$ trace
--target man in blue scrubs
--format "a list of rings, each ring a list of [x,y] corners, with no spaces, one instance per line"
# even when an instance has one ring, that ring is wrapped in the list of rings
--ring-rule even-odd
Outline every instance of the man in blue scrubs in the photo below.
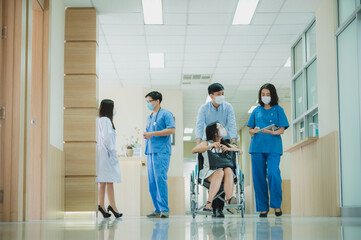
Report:
[[[226,141],[226,142],[231,143],[237,146],[237,130],[235,116],[233,108],[231,104],[224,101],[224,87],[219,83],[212,83],[208,88],[208,93],[211,100],[200,107],[198,113],[196,125],[195,134],[197,145],[200,144],[202,139],[206,141],[205,130],[206,126],[211,123],[217,121],[225,127],[227,131],[228,135],[222,139]],[[217,217],[221,218],[225,216],[222,211],[224,206],[224,202],[216,198],[212,203],[213,213],[213,217]],[[220,197],[225,198],[224,193]]]
[[[145,96],[147,105],[147,107],[151,112],[147,120],[146,131],[143,135],[146,141],[145,145],[145,153],[147,156],[147,167],[148,173],[149,189],[155,209],[153,213],[146,216],[150,218],[168,218],[169,216],[168,197],[167,174],[169,167],[171,152],[171,135],[175,133],[175,124],[173,114],[168,110],[161,108],[160,104],[162,101],[162,94],[156,91],[154,91],[149,93]]]

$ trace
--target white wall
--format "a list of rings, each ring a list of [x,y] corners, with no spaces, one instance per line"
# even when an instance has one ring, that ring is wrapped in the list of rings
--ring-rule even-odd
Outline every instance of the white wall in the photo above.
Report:
[[[64,95],[64,41],[65,19],[65,9],[63,0],[50,0],[50,24],[49,55],[49,106],[50,104],[49,111],[50,116],[49,119],[49,132],[50,144],[63,151],[63,117]]]
[[[133,88],[111,87],[99,87],[99,104],[104,99],[112,99],[115,103],[115,109],[117,110],[117,114],[113,117],[113,121],[116,129],[117,141],[116,145],[118,153],[119,154],[123,153],[121,147],[126,144],[126,138],[129,138],[130,136],[139,137],[142,143],[142,146],[144,146],[144,142],[141,137],[142,133],[145,129],[145,125],[143,125],[144,111],[143,107],[144,103],[143,88]],[[141,132],[138,136],[133,128],[140,128]]]
[[[144,141],[141,134],[145,131],[146,119],[151,112],[146,108],[145,95],[152,90],[140,88],[130,88],[116,87],[100,86],[99,89],[99,104],[102,99],[112,99],[115,103],[115,107],[117,111],[117,115],[113,119],[117,135],[117,146],[118,154],[122,152],[122,146],[126,143],[126,139],[131,136],[140,137],[142,145],[142,151],[144,154]],[[182,92],[178,90],[163,90],[157,89],[157,91],[162,92],[163,100],[161,104],[162,108],[167,109],[172,112],[175,117],[176,129],[175,138],[175,146],[172,146],[172,153],[170,166],[168,174],[170,176],[183,176],[183,109]],[[134,128],[140,128],[140,134],[136,135]]]
[[[320,5],[316,12],[316,33],[317,55],[317,73],[318,95],[319,134],[320,138],[334,131],[338,131],[339,126],[338,115],[338,93],[337,70],[337,56],[336,49],[337,51],[335,33],[338,25],[337,22],[337,1],[335,0],[330,1],[324,0]]]

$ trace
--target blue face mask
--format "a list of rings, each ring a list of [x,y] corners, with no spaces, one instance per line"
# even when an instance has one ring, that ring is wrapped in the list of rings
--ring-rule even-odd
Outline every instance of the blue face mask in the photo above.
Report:
[[[146,107],[147,105],[147,108],[151,111],[153,111],[154,107],[150,101],[149,103],[147,103]]]

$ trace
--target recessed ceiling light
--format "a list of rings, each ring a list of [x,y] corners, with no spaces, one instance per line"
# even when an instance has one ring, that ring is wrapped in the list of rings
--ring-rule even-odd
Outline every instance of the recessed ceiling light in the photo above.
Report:
[[[236,11],[234,15],[233,22],[232,24],[234,25],[245,24],[250,24],[251,21],[255,12],[256,8],[258,4],[259,0],[239,0],[238,3]]]
[[[257,106],[253,106],[249,109],[248,113],[252,113],[253,111]]]
[[[191,136],[184,136],[183,139],[183,141],[190,141],[191,140]]]
[[[291,61],[290,57],[289,57],[286,62],[284,66],[285,67],[291,67]]]
[[[163,19],[162,4],[162,0],[142,0],[143,14],[145,24],[163,24]]]
[[[185,134],[189,134],[193,133],[193,128],[185,128],[184,131]]]
[[[153,68],[164,68],[164,53],[150,53],[149,55],[150,67]]]

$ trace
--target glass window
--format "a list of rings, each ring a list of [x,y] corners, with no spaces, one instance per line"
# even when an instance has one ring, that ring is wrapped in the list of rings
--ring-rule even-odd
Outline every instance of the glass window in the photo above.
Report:
[[[309,132],[308,136],[313,137],[318,137],[318,113],[316,112],[317,113],[313,113],[309,115],[309,126],[308,130]]]
[[[301,121],[295,124],[295,142],[298,142],[304,139],[305,137],[305,128],[304,121]]]
[[[300,116],[304,113],[304,99],[303,76],[303,72],[294,82],[294,88],[295,94],[294,92],[295,100],[294,98],[295,104],[295,118],[299,117]]]
[[[303,64],[303,48],[302,39],[295,45],[294,50],[294,73],[296,73],[302,68]]]
[[[360,114],[359,91],[358,71],[357,48],[357,25],[355,19],[338,37],[338,65],[339,97],[340,142],[340,146],[342,185],[342,196],[343,206],[361,206],[361,193],[359,184],[361,179],[360,128]]]
[[[340,0],[338,1],[339,19],[339,26],[342,25],[343,22],[347,20],[348,16],[349,18],[350,16],[356,8],[356,1],[354,0]]]
[[[313,23],[313,24],[306,33],[306,43],[307,53],[306,60],[309,61],[316,53],[316,30],[315,23]]]
[[[311,109],[313,107],[318,103],[317,96],[317,61],[315,60],[307,69],[307,109]]]

